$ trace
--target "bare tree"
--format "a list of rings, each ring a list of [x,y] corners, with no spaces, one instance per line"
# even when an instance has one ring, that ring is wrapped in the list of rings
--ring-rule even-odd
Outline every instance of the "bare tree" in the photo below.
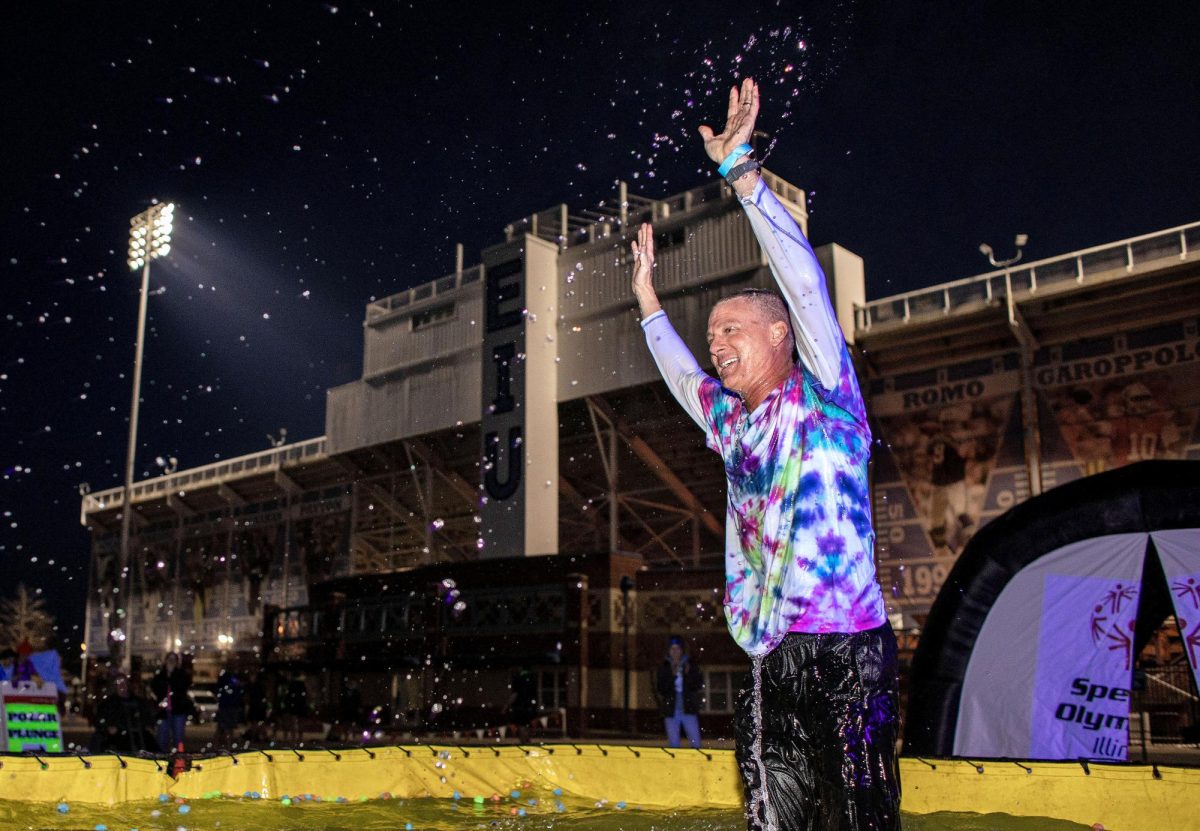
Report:
[[[36,651],[44,649],[49,638],[54,634],[54,617],[46,611],[44,598],[32,594],[24,584],[19,583],[14,597],[10,597],[0,600],[0,642],[14,647],[26,639]]]

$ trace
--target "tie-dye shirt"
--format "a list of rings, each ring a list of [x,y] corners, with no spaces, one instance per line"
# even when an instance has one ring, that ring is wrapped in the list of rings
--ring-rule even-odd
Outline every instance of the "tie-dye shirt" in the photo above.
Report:
[[[647,317],[642,324],[652,353],[674,396],[706,433],[708,446],[721,454],[727,475],[726,572],[725,613],[733,639],[752,657],[768,653],[791,631],[818,633],[863,631],[887,621],[882,596],[875,574],[868,474],[871,437],[855,372],[828,296],[824,276],[810,247],[791,216],[762,182],[742,203],[790,310],[801,362],[755,411],[749,413],[740,398],[703,371],[661,310]]]

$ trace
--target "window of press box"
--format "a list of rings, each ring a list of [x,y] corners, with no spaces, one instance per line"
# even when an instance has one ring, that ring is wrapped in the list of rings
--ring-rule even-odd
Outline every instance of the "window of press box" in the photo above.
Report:
[[[413,332],[454,319],[456,310],[454,302],[431,307],[414,314],[411,319],[411,329]]]

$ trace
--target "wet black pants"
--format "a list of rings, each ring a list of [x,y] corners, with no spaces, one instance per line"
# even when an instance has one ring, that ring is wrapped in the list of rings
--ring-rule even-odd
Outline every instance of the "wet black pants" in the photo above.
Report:
[[[889,625],[854,634],[789,634],[778,647],[761,660],[761,749],[755,728],[754,672],[740,692],[736,716],[736,757],[746,791],[748,829],[752,831],[771,828],[781,831],[889,831],[900,828],[900,781],[895,749],[898,729],[897,646]],[[765,774],[765,799],[756,799],[755,792]]]

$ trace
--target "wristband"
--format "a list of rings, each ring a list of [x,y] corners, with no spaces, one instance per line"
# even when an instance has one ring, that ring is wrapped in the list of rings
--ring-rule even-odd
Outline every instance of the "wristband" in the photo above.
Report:
[[[725,178],[728,183],[732,186],[736,180],[753,171],[760,169],[761,165],[757,162],[752,160],[748,160],[734,167]]]
[[[719,166],[718,171],[720,176],[725,177],[736,162],[744,156],[754,151],[751,145],[745,143],[735,147]]]

